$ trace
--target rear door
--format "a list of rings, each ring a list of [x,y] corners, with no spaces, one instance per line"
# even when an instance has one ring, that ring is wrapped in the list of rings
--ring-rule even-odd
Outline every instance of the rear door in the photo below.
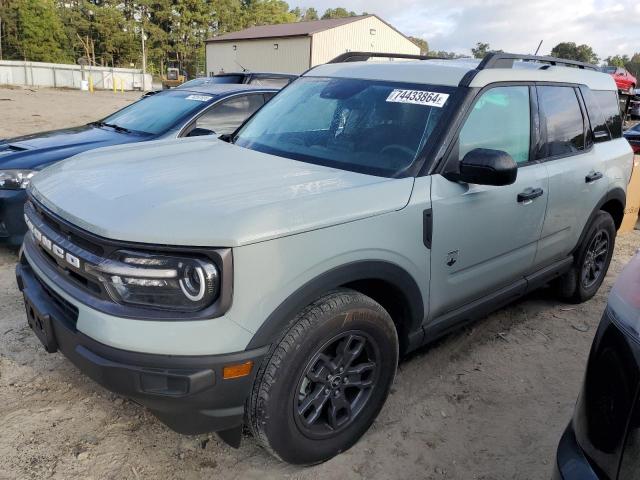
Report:
[[[447,170],[454,168],[466,153],[476,148],[486,148],[506,151],[519,165],[515,184],[503,186],[486,186],[451,181],[439,174],[432,175],[432,217],[433,233],[431,255],[430,319],[447,320],[443,315],[504,288],[523,288],[524,276],[532,268],[545,214],[547,198],[547,183],[546,168],[533,159],[532,139],[535,135],[537,110],[529,95],[533,88],[527,85],[493,86],[479,94],[459,132],[447,164]],[[540,194],[530,200],[523,200],[519,194],[534,191]]]
[[[587,114],[583,97],[578,87],[559,85],[537,85],[537,92],[540,115],[542,144],[536,157],[547,166],[549,181],[549,193],[548,208],[536,259],[536,264],[543,266],[566,257],[574,249],[585,226],[594,208],[607,192],[608,184],[605,173],[606,166],[603,160],[604,148],[594,147],[594,132]],[[599,141],[605,133],[600,127],[595,129]]]

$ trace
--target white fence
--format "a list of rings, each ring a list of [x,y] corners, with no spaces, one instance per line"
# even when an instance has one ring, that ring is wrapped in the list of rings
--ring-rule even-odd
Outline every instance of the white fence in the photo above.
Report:
[[[152,90],[152,78],[151,74],[145,74],[143,83],[143,75],[141,70],[133,69],[102,67],[94,67],[74,65],[18,61],[4,61],[0,62],[0,85],[15,85],[49,87],[63,87],[80,89],[82,80],[92,81],[95,89],[113,89],[114,85],[119,90]]]

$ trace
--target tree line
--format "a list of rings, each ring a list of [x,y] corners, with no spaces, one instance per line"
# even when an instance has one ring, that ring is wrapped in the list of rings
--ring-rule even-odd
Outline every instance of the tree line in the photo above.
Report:
[[[141,68],[141,49],[142,35],[146,40],[148,71],[157,74],[163,72],[168,62],[179,65],[192,77],[205,70],[205,40],[213,36],[240,30],[252,26],[354,16],[359,14],[341,7],[327,9],[322,15],[314,8],[292,8],[283,0],[0,0],[0,59],[11,59],[60,63],[75,63],[80,60],[93,65]],[[564,41],[553,48],[550,55],[597,64],[600,60],[591,46]],[[603,60],[606,65],[627,67],[635,76],[640,75],[640,52],[632,56],[622,55],[609,56]],[[457,58],[470,56],[452,52],[431,50],[427,41],[423,38],[409,37],[421,49],[421,53],[444,58]],[[470,49],[472,57],[482,58],[492,50],[488,43],[479,42]]]
[[[146,39],[148,68],[151,73],[163,72],[168,62],[178,64],[192,76],[204,70],[205,62],[204,44],[207,38],[253,26],[353,16],[357,14],[342,7],[327,9],[322,15],[314,8],[292,8],[282,0],[7,0],[0,0],[0,59],[26,60],[59,63],[76,63],[80,59],[94,65],[141,68],[142,58],[142,34]]]

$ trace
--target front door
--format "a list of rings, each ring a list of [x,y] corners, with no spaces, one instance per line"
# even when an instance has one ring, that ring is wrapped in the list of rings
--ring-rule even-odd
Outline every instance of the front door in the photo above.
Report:
[[[503,186],[487,186],[450,181],[440,174],[433,175],[431,188],[433,233],[431,256],[430,321],[467,304],[522,280],[532,268],[544,220],[547,201],[548,181],[545,165],[533,161],[531,143],[533,119],[529,85],[496,86],[480,93],[460,131],[446,168],[450,168],[464,157],[466,153],[476,148],[501,150],[509,153],[519,166],[517,178],[514,184]]]

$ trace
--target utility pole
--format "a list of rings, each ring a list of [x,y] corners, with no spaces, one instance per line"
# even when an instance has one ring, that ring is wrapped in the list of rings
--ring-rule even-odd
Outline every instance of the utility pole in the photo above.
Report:
[[[0,60],[4,59],[3,58],[2,45],[2,19],[0,16]]]
[[[145,41],[145,37],[144,28],[145,27],[141,26],[142,48],[142,68],[143,72],[142,85],[142,92],[146,91],[146,60]]]

